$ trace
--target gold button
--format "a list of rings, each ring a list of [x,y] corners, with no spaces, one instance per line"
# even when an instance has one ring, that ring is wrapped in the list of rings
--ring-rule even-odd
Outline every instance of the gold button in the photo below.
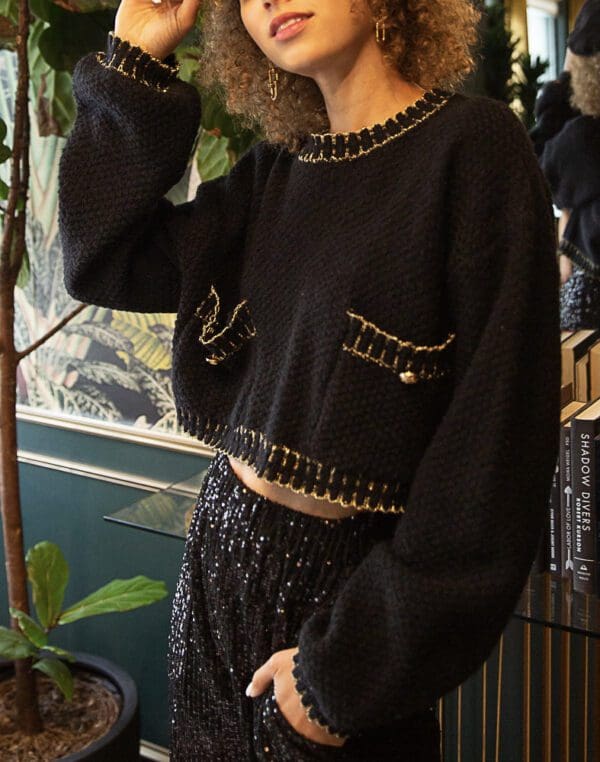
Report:
[[[400,373],[400,379],[405,383],[415,383],[418,379],[417,375],[411,371],[407,371]]]

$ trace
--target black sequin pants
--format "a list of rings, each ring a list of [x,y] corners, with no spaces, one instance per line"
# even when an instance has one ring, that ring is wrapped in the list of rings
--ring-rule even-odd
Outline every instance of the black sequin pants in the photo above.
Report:
[[[360,513],[340,519],[327,519],[291,509],[247,488],[231,468],[227,455],[217,451],[202,484],[185,545],[182,567],[174,596],[168,646],[168,660],[171,762],[243,762],[247,760],[273,760],[277,762],[358,761],[439,762],[439,725],[433,708],[413,716],[391,728],[379,728],[350,738],[340,747],[317,743],[297,733],[279,711],[273,695],[273,683],[257,698],[246,697],[245,689],[255,671],[276,651],[296,646],[300,626],[317,607],[332,598],[375,541],[392,533],[397,517],[378,513]]]

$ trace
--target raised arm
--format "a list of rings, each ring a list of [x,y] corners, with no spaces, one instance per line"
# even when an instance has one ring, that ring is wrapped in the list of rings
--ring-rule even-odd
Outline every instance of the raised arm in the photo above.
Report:
[[[79,60],[73,72],[73,90],[78,112],[75,122],[64,146],[59,165],[59,233],[62,246],[66,289],[74,298],[102,306],[141,312],[176,312],[179,303],[183,260],[187,255],[199,258],[218,255],[235,226],[242,226],[252,190],[254,151],[248,151],[228,174],[199,184],[194,199],[176,206],[163,195],[183,177],[200,124],[201,102],[196,88],[178,78],[175,56],[171,55],[161,62],[142,49],[109,33],[106,51],[91,53]]]

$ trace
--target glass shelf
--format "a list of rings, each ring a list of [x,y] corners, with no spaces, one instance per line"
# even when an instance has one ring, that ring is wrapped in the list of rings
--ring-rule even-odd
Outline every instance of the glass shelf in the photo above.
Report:
[[[515,616],[529,622],[589,636],[600,638],[600,597],[572,591],[570,580],[545,572],[531,572],[514,612]],[[109,521],[168,536],[185,539],[189,527],[199,491],[207,471],[208,466],[186,480],[169,485],[166,489],[154,492],[117,511],[102,517]]]
[[[103,517],[106,520],[159,534],[185,539],[191,520],[197,497],[208,467],[206,467],[197,473],[183,481],[172,484],[160,491],[150,492],[145,496],[131,504]]]
[[[547,572],[531,573],[523,590],[514,614],[524,620],[591,637],[600,638],[600,596],[573,591],[571,579]]]

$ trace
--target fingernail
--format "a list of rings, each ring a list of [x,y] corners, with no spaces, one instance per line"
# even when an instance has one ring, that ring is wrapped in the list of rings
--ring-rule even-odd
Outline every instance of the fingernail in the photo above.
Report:
[[[255,697],[256,693],[255,687],[254,687],[252,680],[248,685],[245,692],[247,696],[251,697]]]

